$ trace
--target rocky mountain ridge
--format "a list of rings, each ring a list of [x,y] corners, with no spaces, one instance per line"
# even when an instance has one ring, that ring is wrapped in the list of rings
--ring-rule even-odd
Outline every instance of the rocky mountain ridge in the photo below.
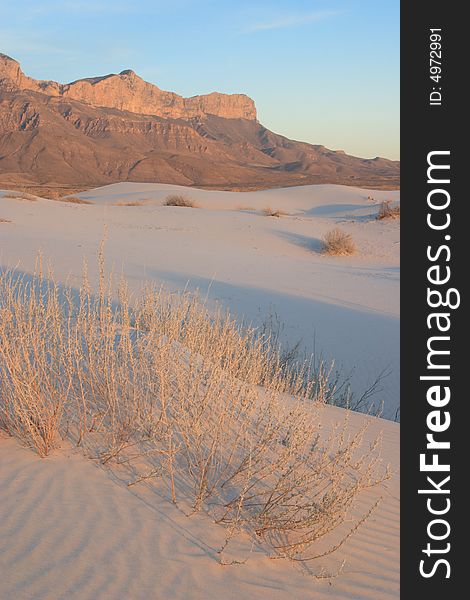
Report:
[[[68,84],[62,84],[52,81],[36,80],[25,75],[22,71],[19,63],[6,55],[0,53],[0,84],[5,88],[38,92],[48,96],[79,101],[93,106],[104,107],[141,114],[149,114],[165,118],[186,119],[203,116],[209,114],[225,118],[241,118],[256,121],[256,108],[253,100],[244,94],[223,94],[215,92],[207,95],[202,95],[185,98],[175,93],[162,90],[156,86],[146,82],[131,70],[125,70],[118,74],[111,74],[100,77],[81,79]]]
[[[90,187],[121,181],[156,182],[226,189],[249,189],[320,183],[337,183],[373,188],[396,188],[399,184],[399,163],[382,158],[366,159],[355,157],[317,145],[292,140],[268,130],[257,119],[254,101],[242,94],[226,95],[217,93],[184,98],[145,82],[131,70],[117,75],[84,79],[68,84],[36,80],[26,76],[17,61],[0,54],[0,186],[28,185]]]

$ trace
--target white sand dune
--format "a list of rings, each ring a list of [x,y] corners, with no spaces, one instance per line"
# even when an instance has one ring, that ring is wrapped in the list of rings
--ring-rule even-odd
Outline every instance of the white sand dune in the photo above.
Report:
[[[34,202],[3,198],[0,191],[0,217],[12,222],[0,224],[0,266],[16,266],[27,273],[33,271],[36,252],[41,249],[45,257],[52,258],[57,279],[64,280],[69,276],[72,284],[78,280],[83,255],[88,258],[91,275],[96,274],[96,253],[106,225],[108,229],[107,261],[119,274],[122,270],[137,289],[147,278],[162,282],[174,289],[195,288],[226,305],[233,312],[246,320],[259,323],[271,312],[283,324],[282,339],[291,346],[299,342],[308,354],[316,350],[328,361],[334,359],[338,370],[351,378],[353,390],[360,395],[384,369],[388,373],[375,400],[384,403],[384,417],[395,418],[399,402],[399,221],[375,221],[379,203],[385,199],[399,200],[399,191],[373,191],[337,185],[309,186],[242,193],[210,191],[163,184],[124,183],[111,185],[79,194],[90,206],[42,200]],[[359,254],[349,257],[329,257],[319,253],[321,237],[336,225],[352,234],[358,246]],[[161,206],[169,193],[184,193],[199,203],[200,209]],[[261,209],[268,206],[286,211],[289,215],[279,218],[261,216]],[[121,206],[125,203],[143,203],[139,206]]]
[[[245,564],[226,566],[219,565],[217,552],[224,540],[223,530],[203,515],[187,517],[170,503],[142,485],[129,488],[115,476],[64,443],[62,448],[46,459],[40,459],[31,451],[21,448],[15,440],[0,435],[0,598],[20,600],[259,600],[324,600],[381,600],[399,598],[399,558],[398,553],[399,527],[398,472],[389,481],[364,495],[357,509],[357,515],[363,514],[379,495],[383,501],[358,532],[333,555],[316,561],[309,568],[315,574],[334,574],[345,560],[343,571],[335,578],[318,579],[285,560],[272,560],[260,549],[254,549]],[[383,453],[398,470],[398,424],[373,418],[368,435],[371,440],[381,429],[384,433]],[[327,406],[324,420],[338,421],[344,418],[344,410]],[[249,545],[241,542],[232,557],[239,560],[246,558]],[[356,413],[351,415],[352,428],[359,427],[365,417]]]

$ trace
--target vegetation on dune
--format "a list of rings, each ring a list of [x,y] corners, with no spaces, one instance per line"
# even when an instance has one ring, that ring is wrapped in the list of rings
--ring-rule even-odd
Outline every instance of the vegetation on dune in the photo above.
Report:
[[[0,273],[0,426],[45,457],[66,437],[103,463],[124,465],[132,476],[129,486],[145,483],[165,487],[172,502],[190,504],[192,513],[203,509],[228,530],[225,546],[241,530],[267,545],[275,555],[301,561],[317,557],[314,543],[340,527],[341,534],[321,555],[334,551],[364,521],[370,511],[350,526],[344,524],[359,493],[389,476],[377,459],[376,445],[363,449],[364,428],[351,433],[347,423],[322,433],[321,407],[332,392],[325,369],[312,370],[310,364],[294,365],[280,353],[270,337],[240,326],[222,309],[211,311],[189,293],[175,294],[148,286],[133,303],[124,280],[113,290],[112,278],[106,277],[101,257],[99,293],[93,296],[85,273],[80,290],[59,286],[40,269],[32,278],[12,271]]]
[[[77,196],[63,196],[58,198],[52,198],[54,199],[62,202],[76,204],[85,205],[89,205],[93,203],[89,201],[84,199]]]
[[[19,191],[19,192],[12,191],[5,194],[2,197],[6,199],[26,200],[29,201],[37,201],[37,197],[33,195],[26,192]]]
[[[182,194],[170,194],[165,198],[164,206],[170,206],[183,207],[196,208],[198,207],[194,200]]]
[[[267,207],[262,210],[262,214],[265,216],[276,217],[278,218],[282,216],[286,216],[287,214],[286,212],[281,209],[273,209],[269,207]]]
[[[381,203],[377,217],[378,220],[389,219],[396,219],[400,217],[400,204],[393,205],[391,200],[386,200]]]
[[[141,201],[135,200],[133,201],[125,201],[119,202],[115,205],[118,206],[135,207],[140,206],[144,206],[146,203],[146,201]]]
[[[323,245],[323,252],[330,255],[336,255],[341,256],[354,254],[356,251],[356,246],[351,235],[337,228],[336,228],[326,233],[322,241]]]

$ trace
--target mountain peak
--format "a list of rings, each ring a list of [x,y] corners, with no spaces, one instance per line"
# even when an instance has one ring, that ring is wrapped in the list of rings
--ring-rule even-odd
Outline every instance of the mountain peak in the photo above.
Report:
[[[20,64],[15,60],[6,54],[0,53],[0,81],[5,78],[16,79],[21,71]]]
[[[9,56],[3,53],[0,53],[0,60],[9,61],[13,62],[17,64],[19,64],[18,62]]]
[[[137,77],[140,79],[135,72],[131,69],[127,69],[120,72],[119,75],[126,76]]]

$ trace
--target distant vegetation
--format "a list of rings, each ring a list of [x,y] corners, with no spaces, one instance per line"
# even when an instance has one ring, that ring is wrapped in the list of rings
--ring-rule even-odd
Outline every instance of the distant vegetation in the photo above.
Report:
[[[33,195],[26,192],[8,192],[7,194],[3,195],[3,198],[8,199],[26,200],[31,201],[36,201],[37,197]]]
[[[336,228],[326,233],[322,241],[323,245],[323,252],[330,255],[350,255],[356,253],[356,245],[351,235],[337,228]]]
[[[400,217],[400,204],[392,205],[392,200],[386,200],[381,203],[377,217],[378,220],[389,219],[396,219]]]
[[[182,194],[170,194],[165,198],[164,206],[188,207],[192,208],[196,208],[198,207],[194,200]]]
[[[89,205],[93,203],[89,201],[81,198],[77,196],[63,196],[65,197],[54,198],[52,199],[59,201],[67,203]]]
[[[118,206],[124,206],[131,207],[142,206],[146,203],[143,201],[133,200],[135,201],[125,201],[119,202],[115,205]]]
[[[273,209],[269,207],[267,207],[262,210],[262,214],[266,215],[264,216],[276,217],[280,218],[279,217],[287,215],[287,213],[281,209]]]

